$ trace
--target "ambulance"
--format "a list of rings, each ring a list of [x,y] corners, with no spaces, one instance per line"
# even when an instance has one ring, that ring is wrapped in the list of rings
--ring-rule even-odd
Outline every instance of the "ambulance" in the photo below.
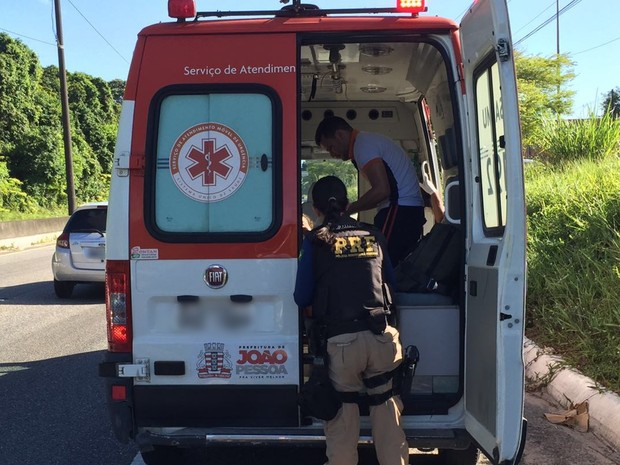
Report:
[[[333,173],[345,181],[352,202],[370,186],[349,162],[333,159],[315,143],[315,129],[324,116],[339,115],[356,129],[383,134],[402,146],[418,170],[419,182],[426,176],[436,187],[446,208],[443,222],[456,226],[462,234],[457,289],[451,296],[431,291],[395,294],[402,346],[415,345],[421,355],[412,383],[400,394],[404,403],[402,422],[412,453],[423,451],[435,454],[439,463],[457,465],[475,464],[481,451],[494,464],[518,464],[525,439],[523,339],[526,278],[524,185],[513,49],[505,0],[476,0],[459,23],[432,15],[432,2],[402,0],[393,7],[326,9],[295,0],[260,11],[199,11],[194,0],[168,0],[170,21],[146,27],[139,34],[126,85],[113,165],[107,227],[106,298],[108,349],[100,366],[115,434],[121,442],[135,441],[146,464],[181,463],[186,448],[286,444],[302,447],[324,446],[323,423],[299,410],[298,394],[312,364],[303,316],[292,298],[309,188],[319,177]],[[372,447],[369,416],[363,411],[359,448]],[[425,232],[431,230],[435,220],[429,205]],[[374,211],[360,213],[359,220],[372,222]]]

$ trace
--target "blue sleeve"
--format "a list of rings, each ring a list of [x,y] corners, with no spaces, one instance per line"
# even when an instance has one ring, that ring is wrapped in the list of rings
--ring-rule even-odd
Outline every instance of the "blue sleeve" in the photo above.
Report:
[[[389,255],[386,253],[384,256],[383,271],[384,269],[384,278],[387,283],[393,288],[395,287],[396,283],[396,274],[391,262]]]
[[[303,242],[298,264],[294,294],[294,299],[298,306],[302,307],[306,307],[312,304],[314,291],[313,260],[312,255],[312,243],[306,238]]]

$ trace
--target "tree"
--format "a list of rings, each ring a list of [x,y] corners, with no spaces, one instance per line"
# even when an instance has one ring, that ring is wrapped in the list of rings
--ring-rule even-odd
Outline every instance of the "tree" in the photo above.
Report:
[[[350,201],[356,200],[358,195],[357,188],[358,174],[356,169],[352,163],[333,159],[327,159],[325,160],[304,160],[303,165],[302,172],[306,174],[302,178],[302,182],[301,189],[302,195],[308,195],[313,184],[321,178],[330,175],[339,177],[344,183],[347,188],[347,194]]]
[[[524,146],[536,146],[536,134],[542,120],[551,116],[557,117],[571,113],[574,91],[570,90],[568,85],[575,76],[574,69],[575,63],[563,54],[551,56],[547,58],[539,55],[528,56],[516,51],[515,56],[515,63],[517,74],[518,95],[519,101],[522,132],[522,138]]]
[[[9,209],[24,211],[58,206],[66,201],[65,185],[66,185],[62,135],[59,74],[56,65],[42,68],[36,55],[27,46],[5,34],[0,34],[0,212]],[[110,173],[121,105],[120,102],[125,83],[119,80],[109,82],[81,73],[70,73],[68,77],[69,85],[69,101],[71,116],[74,171],[77,193],[80,201],[105,199],[109,189]]]
[[[620,87],[616,87],[608,92],[605,96],[604,100],[602,104],[602,109],[605,113],[609,112],[612,117],[616,118],[620,117]]]
[[[108,83],[110,87],[114,101],[118,103],[122,102],[126,84],[125,80],[115,79]]]
[[[36,104],[35,97],[38,87],[38,82],[42,72],[36,55],[20,41],[12,39],[8,34],[0,33],[0,156],[6,155],[31,127],[38,125],[38,118],[41,113]]]

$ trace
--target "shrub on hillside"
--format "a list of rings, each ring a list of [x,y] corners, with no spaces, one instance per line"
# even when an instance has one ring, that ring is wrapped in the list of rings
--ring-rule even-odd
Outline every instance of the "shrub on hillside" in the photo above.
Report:
[[[0,161],[0,214],[6,213],[11,211],[32,212],[36,207],[35,203],[29,197],[21,188],[22,183],[18,179],[10,177],[8,169],[5,162]]]

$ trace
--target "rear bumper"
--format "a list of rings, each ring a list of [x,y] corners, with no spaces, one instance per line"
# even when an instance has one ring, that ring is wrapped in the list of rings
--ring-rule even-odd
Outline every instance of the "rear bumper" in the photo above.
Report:
[[[76,268],[73,263],[69,252],[60,252],[56,251],[52,258],[52,268],[54,279],[58,281],[92,282],[105,282],[105,269],[84,269]]]
[[[320,447],[325,445],[325,437],[322,422],[317,421],[313,425],[291,428],[184,428],[171,433],[155,432],[145,429],[140,431],[135,438],[137,443],[141,450],[147,450],[154,446],[200,447],[243,446],[315,446]],[[466,449],[472,442],[471,438],[465,430],[455,429],[427,430],[405,429],[409,447],[418,448]],[[360,446],[373,444],[371,432],[368,428],[362,428],[359,440]]]
[[[325,439],[322,421],[316,419],[310,424],[304,423],[308,418],[300,419],[297,404],[297,385],[202,385],[198,386],[176,385],[134,385],[133,378],[116,378],[114,367],[116,363],[131,363],[131,354],[119,354],[107,352],[104,361],[100,366],[100,375],[106,378],[108,403],[115,436],[123,443],[133,438],[142,450],[150,450],[153,446],[204,447],[257,445],[310,446],[324,446]],[[426,429],[404,428],[410,448],[425,448],[467,449],[473,440],[464,429]],[[112,385],[126,386],[127,398],[121,401],[115,401],[111,399]],[[372,445],[372,436],[369,427],[363,427],[360,433],[359,445]]]

